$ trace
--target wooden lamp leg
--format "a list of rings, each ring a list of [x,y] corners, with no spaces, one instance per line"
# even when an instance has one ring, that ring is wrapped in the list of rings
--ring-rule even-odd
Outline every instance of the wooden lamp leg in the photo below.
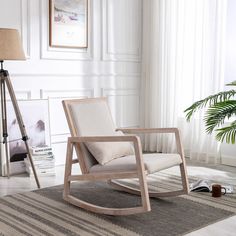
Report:
[[[11,83],[9,77],[8,73],[5,69],[4,72],[4,79],[6,83],[8,90],[13,106],[16,116],[19,126],[22,137],[23,142],[24,141],[26,149],[27,154],[28,152],[28,156],[33,172],[37,185],[38,188],[40,188],[40,184],[38,178],[33,161],[32,156],[30,152],[28,141],[28,137],[26,131],[20,111],[15,94]]]

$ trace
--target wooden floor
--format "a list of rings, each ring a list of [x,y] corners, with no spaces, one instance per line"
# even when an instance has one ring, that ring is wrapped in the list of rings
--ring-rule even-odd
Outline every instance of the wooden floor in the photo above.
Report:
[[[210,174],[216,176],[216,180],[230,175],[231,183],[229,182],[228,184],[236,184],[236,168],[232,167],[229,167],[221,165],[204,165],[191,162],[188,162],[188,171],[190,175],[194,175],[200,178],[208,178]],[[10,179],[4,177],[0,177],[0,196],[10,195],[11,194],[29,191],[37,189],[37,187],[34,178],[28,177],[24,174],[15,176],[11,176]],[[236,216],[233,216],[224,220],[211,225],[186,235],[191,236],[223,236],[221,235],[228,236],[236,236]],[[56,169],[56,176],[52,177],[40,177],[41,188],[62,184],[63,183],[64,171],[64,166],[57,166]],[[78,173],[79,169],[77,168],[73,170]]]
[[[19,174],[21,175],[16,175],[12,176],[8,179],[7,177],[0,177],[0,196],[11,195],[11,194],[25,192],[34,190],[38,189],[34,178],[32,177],[28,177],[27,174]],[[57,166],[56,169],[56,176],[46,177],[39,177],[40,184],[42,189],[43,188],[58,185],[63,184],[64,180],[64,166]],[[80,172],[79,168],[74,166],[73,172],[74,171],[78,173],[78,171]]]

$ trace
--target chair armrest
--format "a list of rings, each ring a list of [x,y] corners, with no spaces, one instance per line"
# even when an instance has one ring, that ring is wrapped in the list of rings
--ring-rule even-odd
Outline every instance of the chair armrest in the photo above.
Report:
[[[180,135],[180,132],[178,128],[172,127],[174,128],[119,128],[115,130],[120,131],[121,131],[128,134],[141,134],[158,133],[173,133],[175,134],[175,138],[176,142],[177,151],[180,155],[182,159],[182,161],[185,161],[184,154],[184,152],[183,147]]]
[[[178,128],[174,128],[174,127],[172,128],[117,128],[116,131],[121,131],[128,134],[134,134],[151,133],[174,133],[179,132]]]
[[[73,137],[69,137],[68,140],[69,142],[74,143],[92,142],[138,142],[136,141],[140,138],[138,136],[132,135],[125,135],[127,136],[121,135],[123,136],[87,136]]]

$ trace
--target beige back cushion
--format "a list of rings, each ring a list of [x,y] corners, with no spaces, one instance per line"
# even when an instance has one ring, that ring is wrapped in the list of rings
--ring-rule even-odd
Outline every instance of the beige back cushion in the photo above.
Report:
[[[121,132],[116,132],[114,123],[112,119],[108,105],[106,99],[87,99],[83,101],[85,102],[71,103],[70,107],[74,121],[75,126],[78,132],[78,136],[110,136],[125,135]],[[134,153],[133,148],[131,144],[127,142],[89,142],[85,144],[89,150],[94,157],[99,163],[103,165],[112,160],[126,155],[130,155]]]

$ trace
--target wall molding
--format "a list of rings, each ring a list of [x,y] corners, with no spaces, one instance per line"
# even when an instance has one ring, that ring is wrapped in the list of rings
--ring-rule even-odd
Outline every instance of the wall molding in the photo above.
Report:
[[[16,100],[31,100],[32,98],[32,92],[29,90],[14,90],[16,98],[18,99]],[[6,99],[7,101],[11,101],[10,96],[8,91],[6,91]]]
[[[64,73],[56,74],[58,73],[34,73],[36,74],[28,73],[11,73],[11,77],[125,77],[130,78],[128,77],[133,77],[137,78],[141,76],[141,74],[139,73],[104,73],[106,74],[100,73],[80,73],[76,74]]]
[[[111,112],[115,120],[118,127],[132,127],[139,126],[139,110],[140,98],[139,91],[138,89],[126,88],[119,89],[111,88],[102,88],[101,91],[102,96],[104,96],[108,98],[108,102],[113,106],[109,107],[111,108]]]
[[[102,88],[101,91],[102,96],[139,96],[139,91],[138,89],[128,88]]]
[[[30,23],[30,0],[21,0],[21,7],[20,11],[21,17],[21,29],[20,29],[22,40],[23,46],[25,50],[26,58],[29,59],[30,57],[31,50],[30,49],[30,39],[31,41],[30,32],[30,28],[31,30]]]
[[[69,90],[50,90],[40,89],[40,98],[43,99],[53,99],[53,98],[57,99],[62,98],[60,99],[67,98],[84,97],[93,97],[94,95],[94,89],[92,88],[83,88],[85,89]]]
[[[70,133],[64,133],[62,134],[55,134],[51,135],[51,143],[54,144],[67,143],[67,139],[70,135]]]

